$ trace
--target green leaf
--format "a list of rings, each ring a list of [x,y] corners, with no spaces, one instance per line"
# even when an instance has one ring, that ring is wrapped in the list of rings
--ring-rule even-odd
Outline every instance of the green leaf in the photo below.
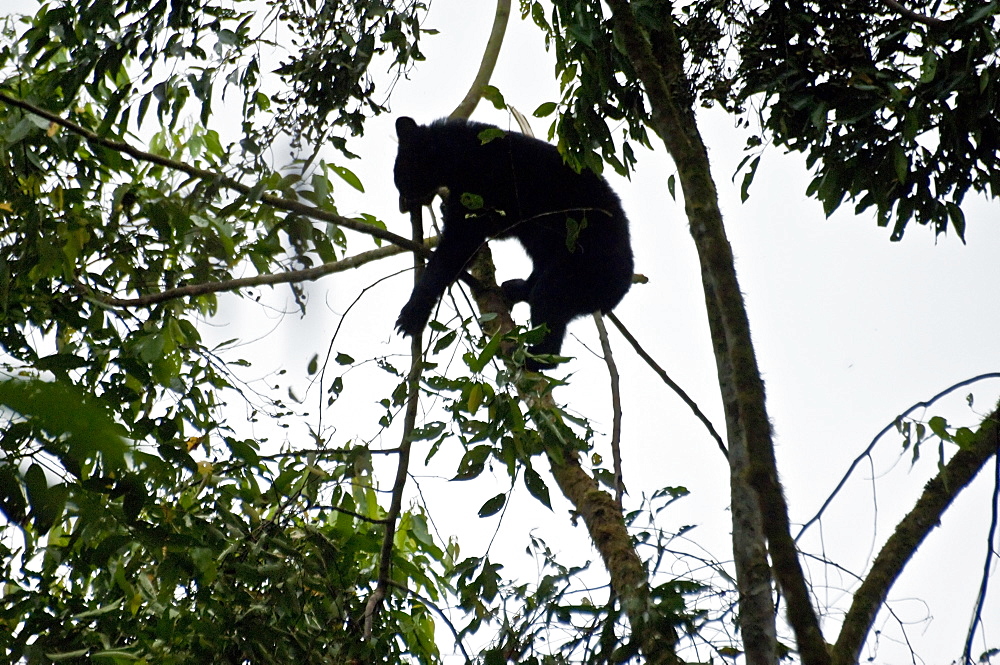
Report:
[[[478,445],[468,450],[463,457],[459,464],[457,473],[453,480],[468,480],[476,478],[481,474],[485,467],[485,460],[489,457],[492,452],[492,448],[487,445]]]
[[[501,139],[506,136],[506,132],[498,128],[490,127],[479,132],[478,137],[482,144],[485,144],[495,140]]]
[[[970,429],[966,427],[961,427],[956,430],[953,438],[954,442],[962,449],[966,450],[972,447],[976,439],[975,433]]]
[[[499,512],[505,504],[506,500],[506,494],[502,493],[493,497],[483,504],[483,505],[479,510],[479,517],[484,518],[491,516]]]
[[[3,463],[0,467],[0,509],[11,523],[18,524],[23,524],[27,514],[28,503],[23,492],[19,477],[14,468]]]
[[[964,236],[966,225],[964,214],[961,207],[951,202],[945,203],[949,218],[959,238],[964,242]]]
[[[524,470],[524,482],[530,494],[551,510],[552,509],[550,501],[548,488],[537,472],[530,466],[526,466]]]
[[[934,416],[928,421],[928,425],[931,429],[933,433],[943,440],[948,441],[952,440],[951,434],[947,431],[948,424],[946,419],[940,416]]]
[[[426,440],[435,438],[441,435],[445,430],[445,423],[438,421],[427,424],[422,427],[413,429],[408,440],[413,441]]]
[[[493,359],[500,348],[502,340],[502,335],[497,332],[489,341],[479,355],[474,357],[470,353],[464,357],[471,371],[477,374],[481,372],[489,362]]]
[[[59,382],[9,380],[0,382],[0,403],[15,411],[47,433],[54,439],[64,439],[68,454],[79,462],[99,455],[109,470],[124,468],[127,446],[120,433],[122,428],[114,422],[104,408],[73,385]]]
[[[471,386],[466,403],[466,407],[470,414],[475,415],[482,403],[484,398],[483,384],[477,382]]]
[[[934,79],[937,69],[938,59],[935,53],[931,50],[928,50],[923,53],[921,61],[921,66],[920,83],[929,83]]]
[[[462,193],[460,197],[460,202],[463,207],[471,211],[474,211],[482,209],[484,204],[482,196],[470,193]]]
[[[458,334],[458,330],[450,330],[446,334],[439,338],[434,345],[432,351],[435,354],[448,347],[457,339]]]
[[[503,96],[499,90],[495,86],[489,85],[483,86],[482,97],[492,103],[496,109],[503,110],[507,107]]]
[[[545,102],[537,107],[533,113],[533,116],[539,118],[546,117],[552,114],[556,109],[558,105],[554,102]]]
[[[749,197],[749,190],[754,178],[761,158],[758,156],[751,160],[749,167],[743,178],[741,186],[741,202],[745,203]]]
[[[364,193],[365,190],[361,181],[353,172],[345,167],[334,165],[329,166],[333,171],[352,187],[358,191]]]
[[[909,170],[909,159],[905,151],[900,143],[894,142],[891,146],[893,156],[896,179],[901,183],[905,183],[907,179],[907,175]]]

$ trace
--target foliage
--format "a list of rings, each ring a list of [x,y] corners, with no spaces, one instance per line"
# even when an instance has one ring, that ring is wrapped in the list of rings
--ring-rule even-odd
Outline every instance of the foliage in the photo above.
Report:
[[[479,325],[494,315],[429,325],[434,338],[414,362],[421,378],[412,385],[391,359],[333,355],[327,406],[341,398],[348,373],[366,364],[389,379],[375,438],[334,441],[326,429],[279,445],[230,421],[234,402],[275,430],[303,424],[292,400],[255,393],[240,381],[239,339],[208,346],[201,326],[220,306],[214,291],[189,294],[186,286],[211,285],[248,297],[236,277],[285,275],[303,312],[307,301],[299,283],[310,268],[350,265],[348,228],[413,249],[369,213],[349,220],[337,214],[336,187],[364,188],[348,167],[317,158],[328,143],[346,160],[367,118],[385,112],[387,86],[419,59],[426,2],[276,0],[263,12],[257,2],[114,0],[45,3],[34,17],[4,22],[0,53],[0,507],[7,521],[0,527],[0,652],[12,662],[435,663],[449,639],[486,645],[466,658],[487,663],[623,662],[644,648],[642,627],[734,655],[732,579],[715,561],[697,561],[705,574],[676,576],[665,566],[675,534],[655,518],[686,490],[665,488],[628,515],[613,505],[599,516],[618,527],[644,578],[644,608],[584,565],[566,565],[535,535],[530,548],[541,572],[533,585],[506,579],[503,564],[486,555],[461,558],[456,542],[435,532],[430,510],[417,500],[390,520],[389,498],[401,499],[401,486],[380,486],[379,458],[402,450],[382,445],[410,397],[433,405],[403,443],[420,443],[437,475],[480,482],[489,470],[551,509],[553,495],[544,469],[573,466],[591,482],[582,493],[608,499],[617,479],[593,448],[595,430],[586,419],[552,403],[556,382],[525,392],[520,366],[537,330],[483,336]],[[914,30],[896,14],[856,28],[851,38],[882,47],[876,69],[834,31],[843,10],[803,4],[786,27],[814,47],[802,52],[777,49],[777,15],[715,0],[689,4],[675,18],[668,2],[641,0],[630,4],[656,49],[683,44],[688,71],[669,71],[673,97],[683,106],[715,100],[734,110],[762,95],[771,109],[765,127],[780,144],[808,150],[819,171],[814,192],[831,208],[850,195],[901,223],[949,218],[961,234],[961,195],[996,186],[994,61],[988,58],[996,2],[951,18],[947,26]],[[563,98],[539,106],[537,116],[559,113],[551,131],[576,167],[628,171],[636,166],[632,144],[648,145],[656,116],[621,33],[601,2],[556,0],[550,8],[524,0],[520,9],[543,30],[556,58]],[[843,158],[854,131],[872,137],[867,159],[883,159],[872,183],[844,179],[863,170]],[[740,21],[743,88],[730,95],[729,47]],[[976,450],[979,434],[930,422],[934,437]],[[483,518],[504,513],[511,495],[496,492],[478,510]],[[289,169],[267,163],[276,143],[294,149]],[[217,115],[223,104],[241,115],[238,124]],[[913,454],[930,435],[914,426]],[[930,128],[941,136],[936,145],[919,143]],[[374,613],[372,600],[384,585],[390,590]]]
[[[578,168],[589,168],[600,173],[605,161],[622,175],[634,168],[635,158],[628,138],[648,147],[649,141],[646,129],[649,119],[649,112],[644,103],[642,87],[627,57],[620,49],[609,20],[601,3],[595,0],[581,3],[570,0],[556,0],[548,18],[541,2],[521,1],[522,18],[529,18],[544,32],[547,46],[555,52],[557,72],[563,97],[560,106],[549,102],[535,111],[535,116],[544,117],[559,109],[559,115],[549,132],[550,136],[557,134],[560,151]],[[620,157],[608,120],[625,122],[627,130]],[[655,22],[655,9],[650,6],[650,20]]]
[[[226,424],[223,406],[236,392],[231,368],[248,364],[223,345],[209,350],[202,341],[197,322],[217,309],[213,294],[133,310],[110,305],[116,295],[153,293],[192,283],[223,282],[251,266],[262,272],[333,261],[342,256],[346,238],[338,227],[256,204],[259,196],[271,191],[333,211],[331,172],[358,187],[357,178],[343,166],[322,164],[305,182],[275,173],[260,160],[260,147],[284,130],[308,137],[344,124],[358,134],[362,111],[382,112],[366,79],[368,61],[390,49],[399,68],[419,56],[413,30],[422,4],[411,3],[398,12],[383,3],[327,3],[327,15],[348,17],[356,44],[350,47],[342,31],[312,46],[362,63],[327,89],[321,116],[294,94],[271,98],[261,91],[260,31],[266,28],[248,4],[245,11],[195,1],[45,5],[33,19],[6,20],[0,58],[1,92],[61,115],[83,129],[75,132],[3,102],[0,106],[0,336],[4,375],[24,377],[0,382],[4,419],[0,476],[0,508],[4,510],[2,652],[12,662],[340,662],[377,657],[392,662],[438,658],[430,607],[413,595],[394,594],[368,642],[359,638],[366,597],[375,582],[383,520],[364,449],[321,450],[319,458],[292,451],[261,457],[258,441],[237,436]],[[400,518],[393,553],[399,583],[432,603],[447,585],[439,575],[450,553],[433,543],[423,514],[409,511]],[[181,161],[219,173],[253,173],[257,186],[249,194],[233,195],[220,181],[193,178],[171,167]],[[214,107],[225,94],[243,95],[241,136],[211,128]],[[83,130],[118,142],[142,136],[147,156],[139,160],[84,137]],[[308,66],[290,53],[283,77],[309,77]],[[279,400],[255,408],[277,419],[292,415]],[[194,119],[186,103],[200,105]]]
[[[1000,42],[1000,4],[993,2],[906,3],[918,12],[928,11],[944,18],[926,22],[869,0],[840,3],[771,2],[751,14],[748,29],[741,39],[740,101],[748,101],[761,92],[764,126],[776,143],[806,154],[816,173],[808,192],[821,200],[828,215],[846,198],[857,201],[855,212],[875,207],[879,225],[893,224],[892,239],[900,239],[910,219],[943,233],[949,226],[962,238],[966,226],[960,205],[969,191],[1000,196],[1000,169],[995,155],[1000,148],[1000,67],[995,56]]]
[[[819,199],[829,215],[846,199],[856,200],[855,212],[874,208],[880,226],[893,225],[892,240],[900,239],[909,220],[932,225],[938,234],[950,228],[961,238],[966,227],[961,202],[969,192],[1000,196],[1000,173],[995,155],[1000,148],[1000,115],[997,59],[1000,5],[995,2],[907,3],[916,10],[905,14],[883,2],[863,0],[835,4],[809,1],[754,3],[703,1],[686,4],[673,16],[669,4],[644,0],[630,3],[656,54],[669,51],[673,36],[682,46],[685,71],[666,72],[679,105],[719,102],[731,112],[745,113],[748,106],[758,110],[765,136],[749,139],[744,196],[759,162],[759,146],[765,141],[807,154],[807,163],[816,173],[807,193]],[[560,112],[551,131],[558,135],[561,149],[579,165],[600,171],[602,159],[624,174],[635,162],[629,139],[647,145],[646,128],[652,117],[636,72],[602,3],[555,0],[549,17],[542,3],[522,0],[520,10],[543,30],[556,58],[563,100],[538,107],[537,116]],[[623,141],[616,142],[609,126],[624,123]],[[922,17],[923,10],[946,18]]]

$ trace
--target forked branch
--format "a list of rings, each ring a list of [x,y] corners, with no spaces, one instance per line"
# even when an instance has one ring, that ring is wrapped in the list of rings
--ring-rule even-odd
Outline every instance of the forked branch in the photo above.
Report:
[[[962,490],[970,483],[990,458],[1000,451],[1000,403],[997,408],[985,418],[971,442],[961,448],[926,486],[916,504],[900,522],[875,559],[863,583],[855,593],[832,654],[832,665],[852,665],[856,662],[878,612],[882,608],[889,591],[930,531],[938,525],[943,514]]]

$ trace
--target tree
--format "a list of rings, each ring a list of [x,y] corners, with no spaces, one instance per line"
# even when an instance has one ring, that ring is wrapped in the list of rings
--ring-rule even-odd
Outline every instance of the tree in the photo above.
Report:
[[[996,409],[975,429],[897,419],[914,451],[933,437],[943,447],[938,473],[869,567],[837,634],[821,624],[790,528],[749,322],[695,108],[713,102],[745,119],[747,107],[760,108],[760,137],[751,137],[742,192],[748,193],[765,141],[806,152],[816,177],[809,189],[831,214],[846,197],[875,210],[898,241],[910,220],[964,235],[963,196],[970,191],[997,195],[996,3],[907,8],[897,3],[695,3],[682,9],[663,2],[586,2],[520,3],[555,54],[562,99],[541,105],[567,158],[579,167],[627,172],[638,165],[632,145],[661,141],[674,161],[698,257],[726,424],[740,638],[714,638],[709,627],[729,606],[695,601],[711,592],[704,579],[660,572],[670,533],[655,516],[685,490],[665,487],[625,513],[618,459],[609,469],[594,451],[594,425],[555,403],[561,386],[518,369],[532,332],[517,328],[497,293],[488,252],[471,267],[485,335],[472,319],[433,322],[431,347],[414,338],[408,370],[392,354],[357,360],[342,351],[313,359],[305,373],[324,389],[322,409],[378,385],[352,379],[369,366],[384,377],[377,436],[345,435],[310,417],[296,395],[261,394],[243,382],[235,340],[209,347],[202,322],[217,313],[222,291],[252,299],[256,286],[288,283],[304,313],[309,294],[302,284],[410,250],[418,266],[431,249],[416,215],[411,239],[390,232],[375,215],[344,216],[337,209],[340,182],[361,190],[359,178],[345,166],[370,118],[386,112],[385,90],[421,58],[423,3],[280,1],[265,15],[199,0],[45,6],[31,19],[8,23],[0,63],[0,207],[5,230],[0,257],[5,367],[0,503],[6,516],[4,648],[12,662],[87,659],[118,662],[434,662],[440,659],[440,627],[447,627],[466,658],[490,663],[624,660],[680,663],[692,643],[709,643],[725,657],[743,651],[749,663],[773,663],[790,638],[802,663],[855,662],[892,584],[952,501],[998,450]],[[435,533],[433,503],[403,504],[416,447],[437,474],[456,463],[456,479],[480,482],[494,465],[545,506],[553,503],[540,460],[585,526],[606,568],[607,600],[575,594],[591,573],[564,564],[539,535],[530,539],[543,573],[534,586],[502,577],[503,564],[486,555],[461,558],[458,543]],[[505,108],[502,94],[488,84],[510,5],[500,1],[488,55],[459,115],[468,115],[482,96]],[[306,423],[310,438],[275,446],[235,422],[233,401],[247,405],[250,424],[284,429]],[[787,611],[790,637],[776,623],[772,573]],[[268,162],[275,144],[287,144],[295,159],[281,169]],[[504,510],[510,492],[501,492],[481,505],[484,518]],[[390,244],[357,252],[361,234]],[[546,626],[554,621],[567,627],[555,640]],[[448,352],[462,363],[435,363]]]

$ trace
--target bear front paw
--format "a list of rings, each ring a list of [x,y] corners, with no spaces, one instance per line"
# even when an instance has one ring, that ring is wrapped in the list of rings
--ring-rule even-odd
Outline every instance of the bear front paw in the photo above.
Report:
[[[398,332],[406,336],[413,337],[420,333],[426,325],[430,314],[429,311],[409,301],[402,309],[396,323],[396,328]]]
[[[512,279],[504,282],[500,288],[505,298],[512,303],[525,302],[529,300],[530,288],[528,282],[523,279]]]

